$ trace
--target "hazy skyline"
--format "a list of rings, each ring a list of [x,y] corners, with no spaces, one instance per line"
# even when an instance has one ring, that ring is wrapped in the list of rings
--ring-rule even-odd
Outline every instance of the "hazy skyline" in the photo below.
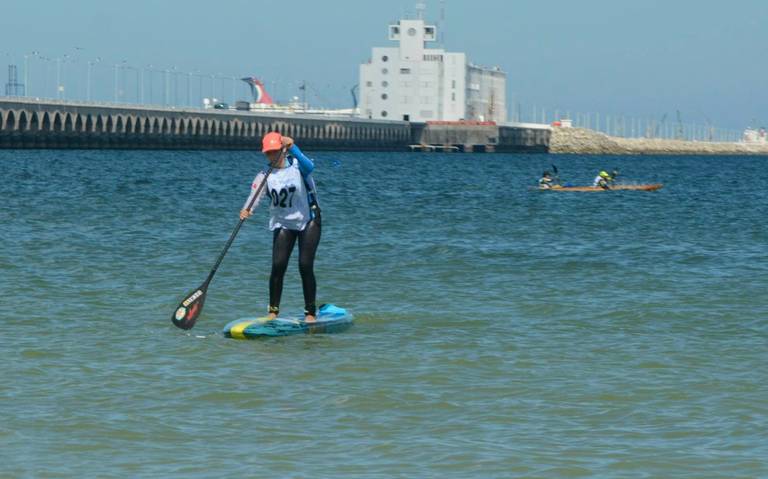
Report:
[[[757,0],[710,3],[692,0],[627,2],[596,0],[579,3],[564,1],[445,0],[445,49],[467,53],[470,62],[490,66],[498,65],[508,73],[508,110],[511,115],[518,102],[528,115],[533,107],[659,119],[666,113],[671,120],[679,109],[685,122],[704,124],[707,120],[723,128],[742,129],[756,119],[757,126],[768,124],[768,101],[765,94],[768,52],[768,2]],[[6,0],[0,18],[0,82],[7,82],[7,64],[16,64],[23,82],[25,58],[30,70],[29,93],[35,96],[55,95],[56,58],[68,60],[58,68],[69,97],[85,97],[87,62],[91,62],[92,97],[110,101],[114,96],[114,64],[129,67],[120,71],[125,101],[139,96],[139,69],[145,69],[144,89],[157,99],[164,87],[162,73],[148,71],[174,68],[180,72],[198,72],[236,78],[253,75],[263,79],[275,97],[283,101],[300,93],[298,86],[306,79],[308,100],[316,106],[351,107],[350,88],[358,82],[358,65],[368,60],[372,46],[387,46],[387,25],[407,13],[413,16],[415,1],[304,0],[270,1],[223,0],[216,3],[187,0],[116,2],[85,0],[67,2]],[[235,85],[237,97],[244,97],[246,89],[237,82],[218,80],[218,88],[226,97]],[[191,80],[192,90],[207,79],[176,74],[180,96],[188,94],[183,82]],[[439,22],[441,1],[426,1],[428,21]],[[49,61],[30,55],[37,51]]]

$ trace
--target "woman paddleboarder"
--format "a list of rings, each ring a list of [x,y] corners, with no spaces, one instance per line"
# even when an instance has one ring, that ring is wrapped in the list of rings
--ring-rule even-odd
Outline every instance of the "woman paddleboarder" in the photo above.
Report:
[[[268,317],[273,320],[278,316],[284,277],[292,250],[298,239],[299,255],[299,269],[302,281],[305,307],[304,312],[306,322],[315,322],[317,313],[316,302],[316,283],[313,268],[315,255],[321,234],[321,218],[314,181],[311,175],[314,169],[314,162],[303,154],[290,137],[282,136],[276,132],[269,132],[262,139],[262,150],[269,162],[269,169],[259,173],[253,181],[250,195],[240,213],[240,220],[250,217],[265,193],[270,200],[270,211],[269,228],[273,233],[272,266],[269,284],[269,300]],[[254,197],[265,178],[267,182],[250,210],[246,207]]]

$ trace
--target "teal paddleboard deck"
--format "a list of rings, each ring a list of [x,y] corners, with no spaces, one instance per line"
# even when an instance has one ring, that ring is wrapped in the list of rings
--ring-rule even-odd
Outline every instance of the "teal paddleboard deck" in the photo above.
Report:
[[[316,322],[307,323],[304,319],[279,317],[273,320],[269,320],[265,317],[261,318],[241,318],[228,323],[223,330],[224,336],[235,339],[253,339],[265,337],[273,337],[303,334],[328,334],[341,332],[351,327],[353,323],[353,316],[346,309],[330,304],[325,304],[319,308]]]

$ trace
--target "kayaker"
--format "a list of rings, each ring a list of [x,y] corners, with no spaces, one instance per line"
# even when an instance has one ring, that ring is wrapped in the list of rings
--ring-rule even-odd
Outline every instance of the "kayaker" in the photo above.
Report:
[[[295,144],[293,139],[276,132],[269,132],[262,139],[262,151],[268,159],[272,171],[266,179],[267,184],[250,210],[245,207],[239,212],[241,220],[250,217],[266,190],[270,204],[269,228],[273,233],[272,258],[272,266],[269,284],[269,297],[268,318],[273,319],[278,316],[283,286],[283,281],[291,253],[298,239],[299,255],[299,269],[302,281],[305,308],[304,312],[306,322],[316,322],[316,282],[313,269],[315,255],[321,236],[321,216],[318,204],[315,184],[311,175],[315,167],[313,162]],[[268,173],[262,170],[253,181],[250,195],[245,204],[247,206]]]
[[[553,178],[552,179],[552,174],[548,171],[544,171],[538,183],[540,189],[549,189],[557,184]]]
[[[610,189],[610,184],[613,180],[610,174],[605,171],[600,171],[598,175],[593,182],[593,186],[598,187],[605,189]]]

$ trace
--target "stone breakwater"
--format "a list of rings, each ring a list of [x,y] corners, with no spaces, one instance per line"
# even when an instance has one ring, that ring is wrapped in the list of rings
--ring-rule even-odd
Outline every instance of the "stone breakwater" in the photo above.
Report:
[[[600,132],[579,128],[561,128],[555,127],[552,131],[550,142],[550,153],[573,154],[654,155],[768,155],[768,144],[753,144],[729,142],[712,142],[638,138],[622,138],[609,136]]]

